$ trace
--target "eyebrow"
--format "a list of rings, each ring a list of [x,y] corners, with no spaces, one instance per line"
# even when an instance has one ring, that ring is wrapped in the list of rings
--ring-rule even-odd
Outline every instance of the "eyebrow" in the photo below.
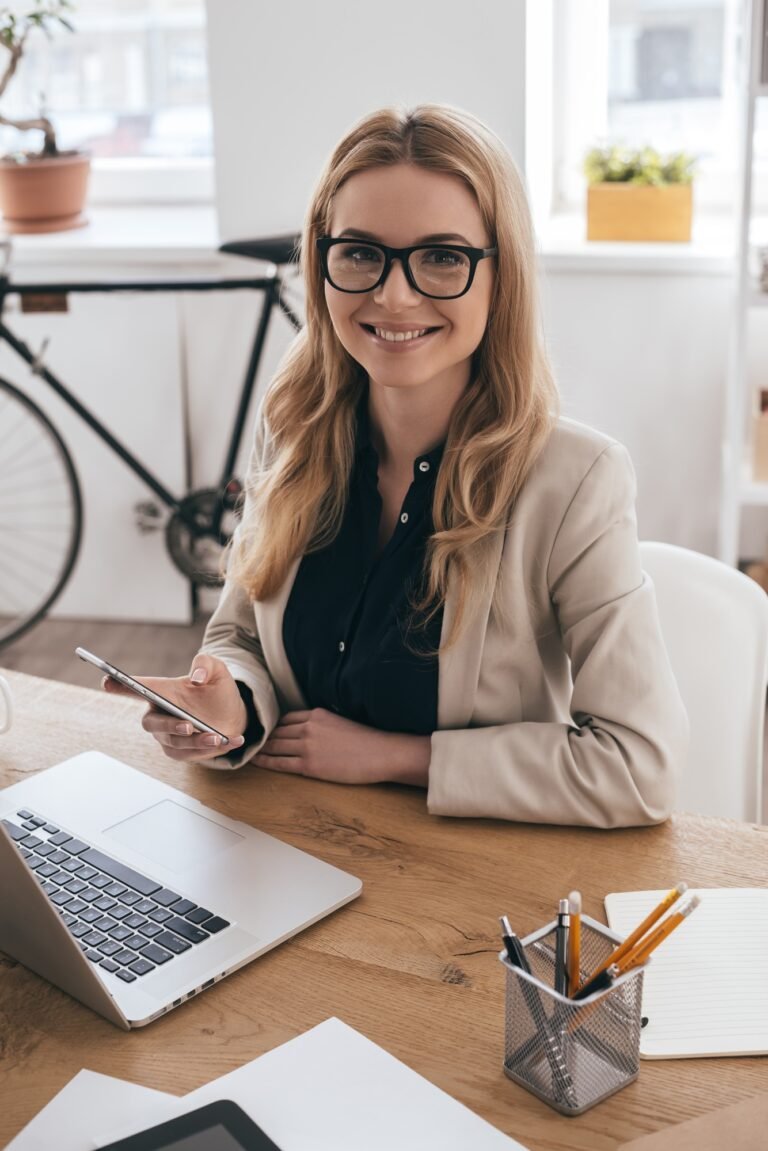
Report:
[[[449,242],[458,242],[472,248],[473,246],[468,239],[460,234],[448,233],[439,233],[421,237],[415,245],[422,244]],[[375,234],[354,228],[343,228],[339,238],[348,237],[363,239],[378,243],[384,243]]]

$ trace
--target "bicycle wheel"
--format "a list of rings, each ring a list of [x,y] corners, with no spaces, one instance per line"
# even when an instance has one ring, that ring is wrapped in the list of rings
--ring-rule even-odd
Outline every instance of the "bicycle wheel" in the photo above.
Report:
[[[19,388],[0,378],[0,648],[18,638],[43,617],[63,589],[73,568],[80,545],[82,526],[82,503],[78,479],[68,450],[47,416]]]

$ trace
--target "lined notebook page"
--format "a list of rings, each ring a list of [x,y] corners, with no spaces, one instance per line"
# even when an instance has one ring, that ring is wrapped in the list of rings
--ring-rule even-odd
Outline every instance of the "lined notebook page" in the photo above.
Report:
[[[768,889],[736,888],[728,889],[696,889],[702,903],[655,951],[645,972],[642,1011],[650,1020],[641,1033],[640,1055],[645,1058],[672,1058],[768,1054]],[[628,935],[666,894],[667,890],[610,894],[604,899],[609,926],[623,936]]]

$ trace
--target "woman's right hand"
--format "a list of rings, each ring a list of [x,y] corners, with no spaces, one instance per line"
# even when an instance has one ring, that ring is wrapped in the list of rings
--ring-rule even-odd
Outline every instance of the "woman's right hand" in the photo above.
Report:
[[[247,712],[234,679],[224,663],[213,656],[199,653],[194,659],[188,676],[174,677],[134,677],[144,685],[227,736],[230,743],[223,744],[218,736],[195,731],[190,724],[166,713],[153,705],[148,708],[142,719],[142,725],[160,744],[167,757],[177,761],[201,761],[225,754],[241,746],[247,722]],[[135,697],[135,693],[107,676],[101,685],[108,693]]]

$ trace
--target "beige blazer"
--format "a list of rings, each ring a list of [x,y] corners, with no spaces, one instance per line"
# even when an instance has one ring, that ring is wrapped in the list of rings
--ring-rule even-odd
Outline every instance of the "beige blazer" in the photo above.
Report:
[[[494,540],[489,561],[497,572],[496,587],[468,620],[457,643],[439,656],[438,728],[432,735],[427,803],[430,813],[448,816],[482,816],[524,821],[609,827],[654,823],[666,818],[674,802],[676,778],[687,753],[688,723],[660,632],[653,586],[640,567],[635,511],[636,480],[628,453],[619,443],[576,422],[560,418],[528,479],[506,527]],[[288,661],[282,641],[283,615],[298,566],[297,559],[277,596],[254,604],[228,581],[207,629],[202,650],[222,658],[234,676],[250,686],[266,737],[283,712],[307,707]],[[244,748],[240,756],[206,763],[226,769],[245,765],[262,743]],[[444,635],[455,606],[449,587],[444,614]],[[253,461],[263,458],[258,436]]]

